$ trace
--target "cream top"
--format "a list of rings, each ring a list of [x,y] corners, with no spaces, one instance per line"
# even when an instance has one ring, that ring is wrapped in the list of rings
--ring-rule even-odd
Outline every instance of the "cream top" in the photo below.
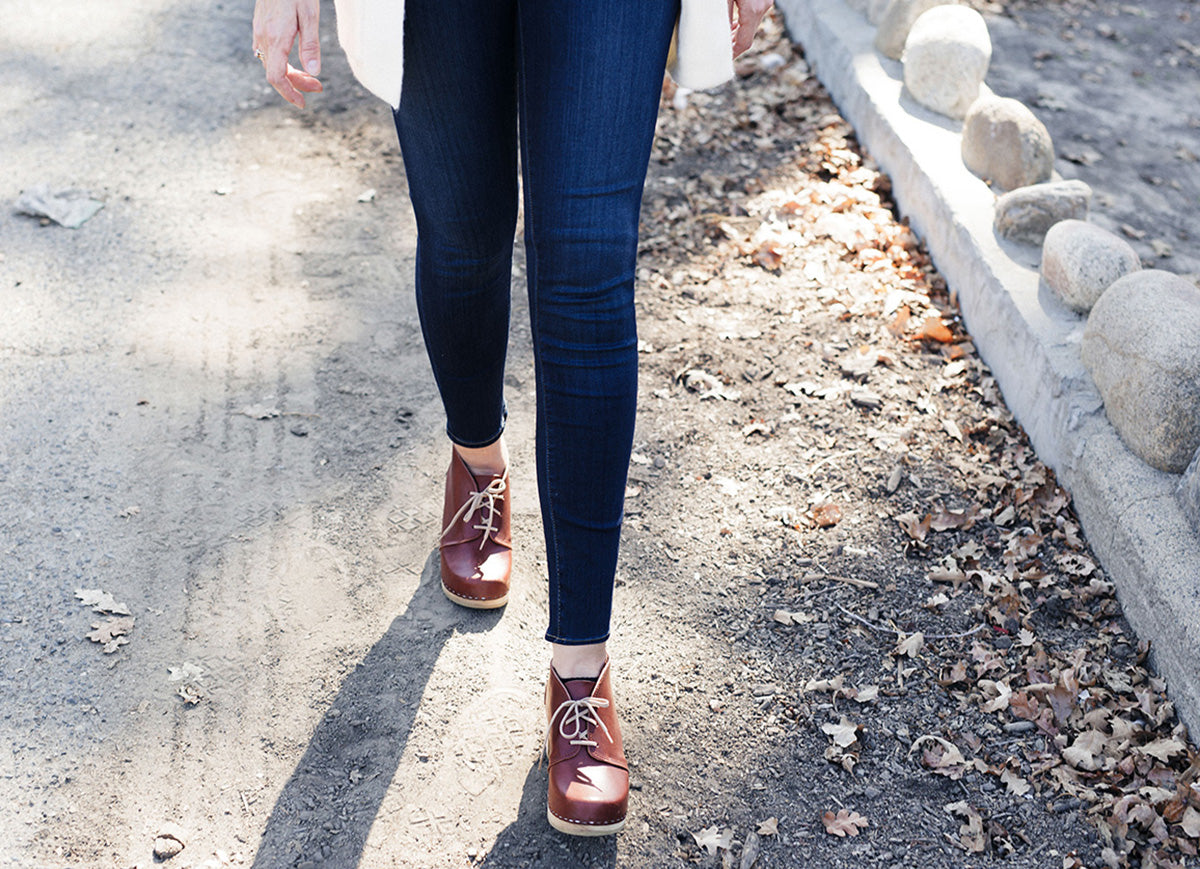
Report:
[[[403,36],[404,0],[335,0],[338,37],[355,75],[363,86],[396,108],[399,104],[403,74]],[[673,39],[668,65],[671,76],[681,86],[696,90],[712,88],[733,77],[731,31],[726,0],[681,0],[681,10]]]

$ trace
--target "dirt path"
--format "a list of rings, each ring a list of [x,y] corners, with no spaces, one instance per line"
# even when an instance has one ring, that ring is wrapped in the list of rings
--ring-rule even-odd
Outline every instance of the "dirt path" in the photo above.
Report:
[[[567,841],[546,827],[539,746],[545,590],[532,461],[533,380],[519,263],[508,389],[519,552],[512,600],[502,614],[465,613],[440,596],[432,553],[446,445],[410,295],[413,230],[388,112],[353,86],[339,54],[327,56],[328,91],[313,114],[295,115],[265,90],[247,47],[247,13],[166,2],[8,4],[0,64],[6,82],[2,200],[37,182],[91,188],[107,205],[78,232],[0,214],[1,393],[7,433],[0,443],[0,734],[0,866],[150,867],[155,835],[178,823],[187,847],[166,866],[354,867],[746,865],[785,866],[1098,866],[1114,792],[1139,783],[1187,788],[1187,757],[1161,745],[1162,765],[1126,746],[1096,747],[1099,771],[1069,768],[1058,747],[1116,716],[1136,723],[1135,745],[1174,739],[1171,711],[1145,670],[1061,495],[1027,448],[956,321],[951,299],[886,206],[886,180],[863,164],[843,122],[774,26],[739,84],[716,98],[668,94],[646,198],[639,294],[643,355],[641,420],[632,471],[613,640],[634,780],[632,824],[616,841]],[[103,589],[136,620],[111,655],[84,635],[111,617],[80,603],[76,589]],[[869,824],[846,839],[827,834],[821,814],[844,808]],[[1150,835],[1144,813],[1112,843],[1139,858]],[[1101,671],[1065,670],[1077,648]],[[1052,710],[1038,679],[1063,686]],[[997,704],[1001,682],[1021,704]]]

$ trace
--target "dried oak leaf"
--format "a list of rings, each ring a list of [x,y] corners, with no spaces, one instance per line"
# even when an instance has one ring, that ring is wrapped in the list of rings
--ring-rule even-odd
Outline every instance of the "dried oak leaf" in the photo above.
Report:
[[[849,721],[846,717],[842,716],[839,724],[827,723],[822,725],[822,731],[833,738],[834,743],[841,748],[846,748],[856,743],[859,726]]]
[[[715,856],[718,849],[728,850],[732,847],[733,833],[733,828],[727,828],[723,830],[718,826],[712,826],[692,834],[697,844],[707,850],[710,856]]]
[[[850,836],[857,836],[862,829],[869,825],[868,819],[855,812],[844,809],[840,809],[835,815],[832,811],[823,812],[822,821],[828,834],[841,837]]]
[[[924,636],[922,632],[918,631],[910,635],[901,638],[894,649],[891,654],[897,656],[902,656],[915,657],[924,645]]]
[[[111,594],[98,589],[76,589],[75,594],[82,605],[92,607],[93,611],[98,613],[128,616],[132,613],[126,604],[116,602]]]
[[[113,618],[91,624],[94,630],[86,635],[87,639],[103,645],[103,653],[108,654],[115,652],[120,646],[128,643],[126,636],[133,628],[135,619],[128,616],[119,618]]]
[[[1017,796],[1023,796],[1030,791],[1032,787],[1026,779],[1009,770],[1005,769],[1000,776],[1000,781],[1006,785],[1008,793]]]
[[[909,512],[896,517],[896,520],[904,531],[913,539],[919,542],[924,541],[931,527],[932,518],[931,514],[926,514],[923,518],[914,513]]]
[[[964,799],[944,807],[948,813],[956,814],[966,819],[966,823],[960,826],[960,839],[954,842],[969,853],[982,853],[986,848],[987,838],[983,828],[982,817],[979,812],[968,804]]]
[[[1172,738],[1161,738],[1138,748],[1141,753],[1152,756],[1164,763],[1169,762],[1170,758],[1187,752],[1187,746],[1179,740]]]
[[[919,337],[922,339],[926,339],[944,343],[951,343],[954,339],[951,330],[945,325],[940,316],[936,315],[930,315],[923,321]]]

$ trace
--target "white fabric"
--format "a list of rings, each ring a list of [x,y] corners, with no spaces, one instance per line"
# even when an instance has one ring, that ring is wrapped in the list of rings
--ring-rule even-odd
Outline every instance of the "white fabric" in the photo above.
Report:
[[[363,86],[396,108],[399,104],[403,73],[403,36],[404,0],[335,0],[338,37],[353,72]],[[714,87],[733,77],[731,38],[727,0],[681,0],[681,10],[668,69],[673,79],[681,86],[695,90]]]

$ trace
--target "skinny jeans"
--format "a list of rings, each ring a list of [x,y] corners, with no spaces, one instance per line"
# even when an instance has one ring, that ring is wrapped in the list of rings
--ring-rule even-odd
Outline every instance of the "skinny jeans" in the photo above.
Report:
[[[637,343],[633,292],[639,214],[666,59],[680,0],[406,0],[404,89],[395,119],[417,225],[416,296],[422,331],[447,418],[447,434],[457,445],[480,448],[497,440],[505,427],[504,370],[510,312],[510,283],[518,200],[517,161],[519,148],[528,292],[536,376],[536,466],[549,572],[549,642],[578,645],[607,639],[637,396]]]

